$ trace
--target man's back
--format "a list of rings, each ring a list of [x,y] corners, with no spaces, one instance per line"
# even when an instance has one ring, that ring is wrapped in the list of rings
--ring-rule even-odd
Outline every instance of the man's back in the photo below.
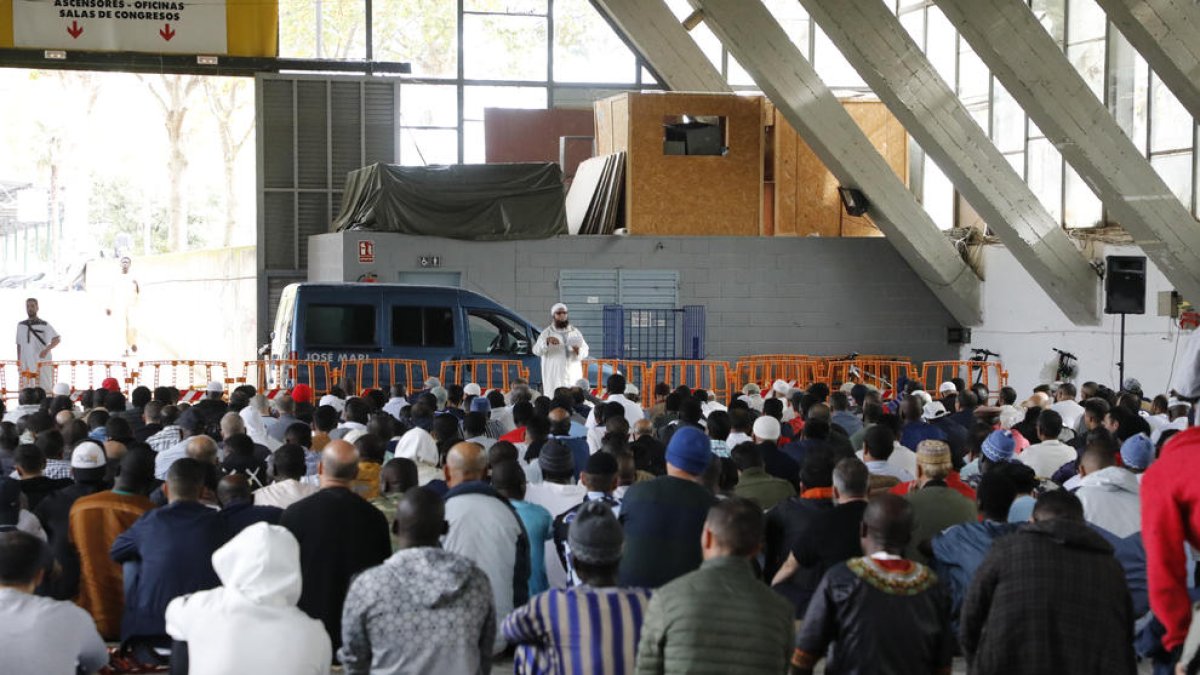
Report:
[[[769,475],[760,467],[751,467],[741,472],[734,490],[735,495],[750,499],[759,505],[765,512],[788,498],[796,496],[796,492],[792,485],[786,481]]]
[[[60,571],[56,578],[43,581],[41,594],[61,600],[68,600],[77,596],[80,576],[78,555],[70,541],[69,518],[71,507],[79,498],[93,494],[101,490],[103,486],[98,483],[76,483],[52,494],[40,503],[35,514],[45,530],[54,560],[60,566]]]
[[[1085,518],[1088,522],[1103,528],[1120,538],[1131,536],[1141,530],[1141,516],[1140,487],[1136,475],[1124,468],[1112,466],[1090,473],[1084,477],[1075,493],[1083,505]]]
[[[1065,464],[1076,460],[1078,454],[1074,448],[1055,439],[1041,442],[1027,448],[1016,456],[1017,460],[1032,468],[1037,477],[1045,479],[1052,477],[1056,471]]]
[[[977,508],[975,504],[953,489],[940,482],[927,484],[920,489],[909,493],[905,497],[912,505],[915,522],[913,533],[904,557],[921,562],[926,562],[928,558],[918,549],[922,543],[928,541],[948,527],[966,522],[975,522],[977,518]]]
[[[108,664],[107,650],[88,614],[73,603],[35,596],[10,588],[0,588],[0,669],[7,675],[45,675],[53,673],[77,673],[77,664],[83,672],[91,673]]]
[[[787,601],[775,595],[755,576],[748,560],[736,557],[719,557],[704,562],[700,569],[677,579],[657,591],[647,612],[638,654],[637,672],[642,675],[661,673],[764,674],[776,675],[785,672],[793,640],[792,607]]]
[[[323,622],[335,650],[340,645],[342,606],[352,577],[363,570],[379,564],[391,554],[391,547],[388,522],[379,510],[347,488],[332,486],[297,502],[284,511],[279,524],[290,530],[299,542],[303,587],[298,606],[310,616]]]
[[[491,589],[486,574],[467,558],[438,548],[422,547],[398,551],[383,564],[368,570],[356,577],[346,598],[344,633],[346,640],[340,654],[346,673],[459,673],[466,675],[489,672],[496,622]]]
[[[827,572],[810,604],[797,639],[793,663],[810,667],[825,654],[826,647],[831,645],[826,672],[925,675],[949,670],[955,642],[949,626],[949,603],[935,575],[925,566],[902,559],[876,560],[870,557],[857,557],[836,565]]]
[[[635,483],[624,495],[620,517],[626,538],[625,553],[620,566],[621,586],[655,588],[699,567],[702,561],[700,537],[708,510],[716,501],[703,485],[673,476],[663,476],[653,480]]]
[[[142,515],[155,507],[147,497],[107,491],[79,498],[72,506],[69,518],[70,538],[79,554],[80,582],[77,604],[92,615],[98,629],[105,639],[116,640],[120,635],[120,625],[124,604],[124,589],[121,565],[112,561],[109,552],[117,536],[129,529]]]
[[[809,526],[792,548],[791,552],[800,568],[788,582],[779,586],[775,589],[793,601],[797,619],[803,618],[805,611],[826,572],[836,564],[862,554],[860,526],[867,504],[866,500],[854,500],[837,506],[814,517]]]
[[[595,588],[586,585],[568,589],[553,589],[532,599],[530,603],[515,610],[503,622],[503,634],[510,642],[531,646],[549,661],[551,673],[592,672],[598,675],[621,675],[634,672],[635,660],[642,624],[650,598],[649,590],[613,587]]]
[[[972,666],[973,674],[1034,672],[1061,673],[1132,673],[1135,668],[1132,646],[1134,617],[1123,571],[1110,545],[1084,523],[1060,519],[1024,525],[1020,531],[996,541],[972,582],[963,605],[960,634],[962,647]]]
[[[211,565],[211,557],[219,542],[219,529],[217,512],[196,501],[178,501],[149,512],[115,540],[109,553],[115,562],[136,563],[137,576],[133,579],[125,578],[125,608],[121,632],[122,640],[133,636],[165,636],[164,616],[167,603],[180,595],[217,586],[219,581]],[[132,568],[126,564],[125,573]]]

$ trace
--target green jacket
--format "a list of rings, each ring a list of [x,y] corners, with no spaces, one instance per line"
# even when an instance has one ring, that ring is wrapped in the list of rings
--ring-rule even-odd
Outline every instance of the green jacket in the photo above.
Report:
[[[740,472],[739,479],[734,491],[737,496],[752,500],[764,510],[768,510],[780,502],[790,497],[796,497],[797,493],[791,484],[786,481],[770,475],[761,467],[753,467]]]
[[[644,620],[637,658],[637,675],[676,673],[726,675],[780,675],[786,672],[793,645],[793,608],[787,600],[771,591],[767,585],[755,577],[749,561],[743,558],[723,557],[705,561],[700,568],[663,586],[653,596]]]

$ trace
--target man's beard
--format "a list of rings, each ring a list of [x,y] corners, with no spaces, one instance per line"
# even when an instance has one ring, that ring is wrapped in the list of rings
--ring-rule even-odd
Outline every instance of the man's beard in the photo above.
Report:
[[[569,320],[558,321],[557,318],[554,322],[554,327],[558,329],[566,329],[569,325]]]

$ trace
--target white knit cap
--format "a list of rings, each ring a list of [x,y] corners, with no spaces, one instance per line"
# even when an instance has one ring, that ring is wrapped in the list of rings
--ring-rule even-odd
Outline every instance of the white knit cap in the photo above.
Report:
[[[553,305],[550,310],[551,315],[559,311],[568,311],[567,306],[563,303],[560,302]]]
[[[752,430],[754,436],[763,441],[774,441],[778,440],[781,434],[781,429],[779,421],[769,415],[761,415],[755,420]]]

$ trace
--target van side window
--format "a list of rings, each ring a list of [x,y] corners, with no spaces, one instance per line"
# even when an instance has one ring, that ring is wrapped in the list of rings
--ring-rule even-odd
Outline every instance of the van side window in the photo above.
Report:
[[[453,315],[449,307],[424,307],[396,306],[392,309],[392,345],[397,346],[422,347],[455,347]]]
[[[308,347],[337,347],[370,346],[377,344],[375,336],[375,306],[366,304],[310,304],[307,308],[305,322],[305,339]]]
[[[472,354],[483,354],[526,355],[530,353],[530,345],[528,335],[523,327],[504,316],[480,310],[469,310],[469,332]]]

